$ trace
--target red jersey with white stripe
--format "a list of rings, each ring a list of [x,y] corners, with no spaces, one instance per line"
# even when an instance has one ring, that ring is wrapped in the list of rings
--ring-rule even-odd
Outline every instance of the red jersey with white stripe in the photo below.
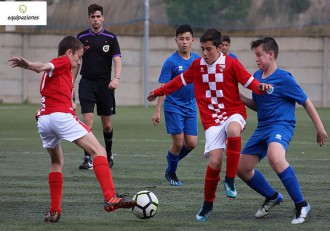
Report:
[[[71,63],[70,59],[66,56],[61,56],[50,61],[50,63],[52,66],[52,70],[48,72],[44,72],[40,83],[41,103],[41,107],[38,111],[36,116],[45,115],[57,112],[71,113],[71,114],[75,115],[75,112],[72,107],[72,103],[71,98],[72,96],[73,82],[71,70]]]
[[[246,110],[244,104],[240,101],[238,83],[242,84],[246,88],[252,89],[254,93],[261,94],[258,90],[259,81],[250,74],[237,59],[227,56],[221,54],[217,61],[211,65],[207,64],[202,57],[195,60],[187,71],[176,77],[170,82],[155,90],[154,93],[156,96],[163,95],[167,95],[188,84],[193,82],[196,100],[199,108],[201,120],[205,130],[212,126],[218,125],[227,120],[232,115],[237,113],[242,115],[245,120],[247,117]]]

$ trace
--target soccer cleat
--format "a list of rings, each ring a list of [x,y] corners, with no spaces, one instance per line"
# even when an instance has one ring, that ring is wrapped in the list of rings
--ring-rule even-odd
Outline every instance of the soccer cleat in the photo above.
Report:
[[[108,159],[109,167],[112,168],[114,164],[113,156],[112,152],[111,152]]]
[[[224,187],[226,192],[227,197],[230,198],[236,198],[237,196],[237,191],[234,184],[233,183],[232,187],[230,186],[228,182],[225,181],[224,183]]]
[[[170,183],[171,186],[182,186],[182,182],[180,181],[179,180],[176,174],[177,173],[168,173],[166,170],[165,172],[165,176],[166,180]]]
[[[124,196],[122,197],[114,196],[114,197],[104,203],[104,208],[107,212],[111,212],[116,210],[117,209],[122,208],[126,209],[131,208],[137,205],[136,201],[132,200],[129,198]]]
[[[83,162],[79,167],[79,169],[88,170],[93,170],[93,167],[92,160],[89,156],[85,156]]]
[[[61,216],[61,213],[59,212],[53,212],[47,211],[45,214],[45,222],[52,223],[58,222]]]
[[[199,222],[206,222],[208,217],[212,210],[213,206],[213,202],[207,202],[205,201],[202,207],[198,212],[195,217],[195,220]]]
[[[296,213],[295,217],[291,222],[291,224],[300,224],[305,222],[309,212],[310,212],[311,208],[311,207],[308,203],[307,206],[303,207],[300,207],[300,209],[296,209]]]
[[[272,200],[270,200],[266,199],[264,203],[262,205],[260,209],[256,212],[255,216],[256,218],[260,218],[264,217],[269,213],[271,208],[275,206],[280,204],[283,200],[283,197],[279,192],[278,195],[276,199]]]

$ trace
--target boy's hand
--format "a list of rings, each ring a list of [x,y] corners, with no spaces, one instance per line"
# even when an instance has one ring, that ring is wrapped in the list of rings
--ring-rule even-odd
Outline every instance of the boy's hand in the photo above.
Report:
[[[328,137],[328,136],[325,130],[324,129],[320,131],[317,131],[317,143],[321,146],[323,146],[325,144]]]
[[[267,90],[272,88],[274,86],[270,85],[272,84],[260,83],[258,87],[258,89],[260,92],[264,92],[267,91]]]
[[[13,62],[10,65],[12,68],[19,67],[26,69],[28,69],[29,65],[30,65],[29,61],[25,59],[22,57],[14,57],[8,60],[9,61]]]
[[[153,101],[158,97],[154,95],[153,91],[152,91],[148,94],[147,99],[147,100],[151,102],[152,101]]]

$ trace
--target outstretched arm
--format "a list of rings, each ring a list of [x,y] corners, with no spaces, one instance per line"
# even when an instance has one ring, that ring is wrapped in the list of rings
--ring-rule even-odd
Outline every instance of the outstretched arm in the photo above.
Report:
[[[160,87],[150,92],[146,99],[149,101],[153,101],[159,96],[169,95],[170,94],[187,84],[183,79],[183,74],[181,74],[172,79],[171,81]]]
[[[22,57],[14,57],[8,60],[9,61],[13,62],[10,65],[12,68],[19,67],[26,69],[28,69],[36,72],[39,73],[43,71],[50,71],[52,68],[51,64],[47,63],[35,62],[31,62],[26,59]]]
[[[326,141],[328,136],[325,130],[322,122],[313,104],[310,100],[311,99],[307,98],[306,102],[302,105],[305,109],[313,122],[317,132],[317,142],[320,146],[324,145]]]

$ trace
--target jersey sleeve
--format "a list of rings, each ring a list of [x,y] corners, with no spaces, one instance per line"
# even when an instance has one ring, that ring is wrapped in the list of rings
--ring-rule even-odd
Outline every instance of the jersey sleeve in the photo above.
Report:
[[[51,66],[52,64],[52,69],[49,73],[48,76],[51,77],[55,72],[60,73],[69,69],[70,71],[71,67],[71,63],[70,60],[67,56],[63,56],[54,59],[50,61]]]
[[[158,81],[160,83],[166,83],[170,81],[172,76],[172,72],[173,66],[169,59],[167,59],[164,63],[162,67],[160,75]]]
[[[305,103],[308,97],[306,93],[303,90],[298,84],[294,78],[291,74],[292,73],[287,73],[285,76],[285,80],[283,83],[283,93],[284,97],[294,100],[296,102],[301,105],[301,104]]]
[[[237,76],[238,81],[242,84],[244,88],[247,88],[251,90],[255,93],[258,94],[262,94],[262,92],[260,92],[258,88],[260,83],[259,82],[258,80],[251,75],[237,59],[234,59],[233,62],[234,66],[233,70],[235,71],[235,76]]]
[[[179,89],[184,86],[188,85],[188,84],[193,82],[194,64],[196,64],[195,60],[192,65],[184,72],[181,74],[177,76],[167,83],[161,87],[153,91],[156,96],[168,95]]]
[[[184,84],[182,80],[183,77],[181,76],[184,74],[181,74],[172,79],[172,80],[161,87],[155,90],[154,91],[154,95],[159,96],[168,95],[179,89],[184,86]]]
[[[116,35],[112,40],[112,58],[115,57],[121,57],[121,53],[119,43]]]

